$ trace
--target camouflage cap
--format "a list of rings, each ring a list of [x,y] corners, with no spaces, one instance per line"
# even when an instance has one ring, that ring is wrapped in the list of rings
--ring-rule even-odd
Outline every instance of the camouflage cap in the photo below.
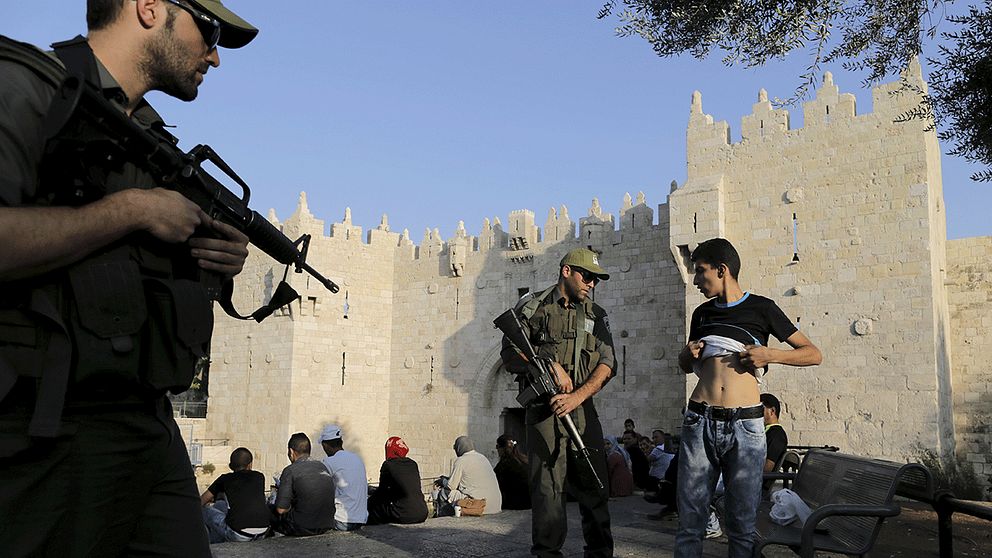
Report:
[[[216,17],[221,24],[221,31],[218,46],[234,49],[247,45],[258,33],[258,29],[237,15],[226,7],[218,0],[186,0],[192,5]]]
[[[602,280],[608,280],[610,276],[603,267],[600,266],[597,254],[589,249],[581,248],[577,248],[568,252],[560,262],[560,266],[568,265],[571,267],[576,267],[581,268],[596,274]]]

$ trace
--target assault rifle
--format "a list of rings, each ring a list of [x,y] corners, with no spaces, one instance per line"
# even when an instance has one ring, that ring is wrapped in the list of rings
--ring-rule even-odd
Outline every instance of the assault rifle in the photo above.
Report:
[[[310,234],[293,242],[257,212],[248,207],[250,192],[248,185],[208,145],[198,145],[186,153],[177,147],[178,140],[160,126],[145,129],[134,122],[84,79],[71,73],[62,81],[45,121],[45,135],[50,139],[45,154],[66,162],[65,168],[53,170],[71,185],[61,203],[68,205],[80,205],[102,196],[102,183],[108,168],[128,160],[155,176],[160,186],[177,191],[196,204],[208,215],[242,231],[252,244],[282,264],[295,266],[296,273],[306,271],[332,293],[338,293],[339,287],[306,263]],[[286,283],[279,286],[271,302],[251,316],[259,321],[281,306],[299,297]],[[239,197],[203,168],[203,162],[210,162],[242,189]],[[222,295],[220,282],[206,282],[211,299],[220,299]],[[234,317],[227,297],[221,304]]]
[[[516,311],[512,308],[495,318],[494,324],[519,350],[522,356],[530,365],[527,379],[528,387],[517,396],[517,401],[524,406],[541,397],[549,398],[562,392],[550,360],[538,356],[523,328]],[[585,445],[570,415],[567,414],[560,419],[572,444],[588,466],[593,478],[600,489],[604,487],[592,463],[589,450]]]

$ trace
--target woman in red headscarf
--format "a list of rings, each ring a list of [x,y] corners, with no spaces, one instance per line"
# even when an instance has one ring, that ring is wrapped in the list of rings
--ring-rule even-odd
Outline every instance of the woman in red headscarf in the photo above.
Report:
[[[389,437],[385,445],[385,460],[380,469],[379,486],[368,498],[368,507],[369,515],[367,524],[399,523],[403,524],[422,523],[427,519],[428,511],[424,495],[421,489],[419,467],[415,461],[406,457],[410,449],[400,437]]]

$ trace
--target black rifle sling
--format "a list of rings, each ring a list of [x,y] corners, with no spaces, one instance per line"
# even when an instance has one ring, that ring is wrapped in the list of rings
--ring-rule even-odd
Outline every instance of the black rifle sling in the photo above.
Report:
[[[253,319],[259,323],[278,309],[289,304],[301,296],[286,282],[284,278],[280,283],[267,304],[259,308],[250,315],[242,315],[234,308],[232,299],[234,280],[229,280],[224,283],[218,302],[227,314],[234,318],[244,320]]]

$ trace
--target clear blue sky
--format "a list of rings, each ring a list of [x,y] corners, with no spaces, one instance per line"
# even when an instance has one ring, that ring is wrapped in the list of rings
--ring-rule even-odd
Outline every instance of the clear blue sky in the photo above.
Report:
[[[221,67],[209,71],[196,102],[187,105],[156,93],[149,96],[188,149],[199,142],[212,145],[253,187],[252,206],[264,215],[271,206],[283,220],[295,210],[298,192],[307,191],[311,211],[328,222],[341,220],[345,207],[351,207],[355,224],[372,229],[386,212],[392,230],[410,229],[411,238],[419,244],[425,227],[438,227],[446,240],[463,219],[469,234],[478,234],[484,217],[506,219],[511,209],[533,209],[541,226],[550,207],[567,206],[574,221],[585,214],[596,196],[606,211],[617,213],[625,192],[644,191],[651,206],[664,202],[671,180],[686,180],[685,132],[692,90],[702,91],[704,111],[730,123],[733,137],[740,139],[740,117],[750,112],[761,86],[773,97],[790,97],[807,62],[802,57],[756,70],[723,67],[718,60],[660,59],[642,39],[615,37],[616,20],[596,20],[599,0],[372,2],[331,1],[291,3],[228,0],[227,4],[262,30],[257,39],[243,50],[221,50]],[[7,2],[0,14],[0,33],[41,46],[85,32],[84,0],[53,0],[41,2]],[[992,204],[992,184],[972,183],[967,176],[976,169],[957,158],[943,157],[943,177],[950,238],[992,234],[987,208]],[[858,113],[871,111],[870,92],[859,85],[862,77],[838,67],[829,67],[842,91],[858,95]],[[801,108],[792,107],[792,126],[801,126]]]

